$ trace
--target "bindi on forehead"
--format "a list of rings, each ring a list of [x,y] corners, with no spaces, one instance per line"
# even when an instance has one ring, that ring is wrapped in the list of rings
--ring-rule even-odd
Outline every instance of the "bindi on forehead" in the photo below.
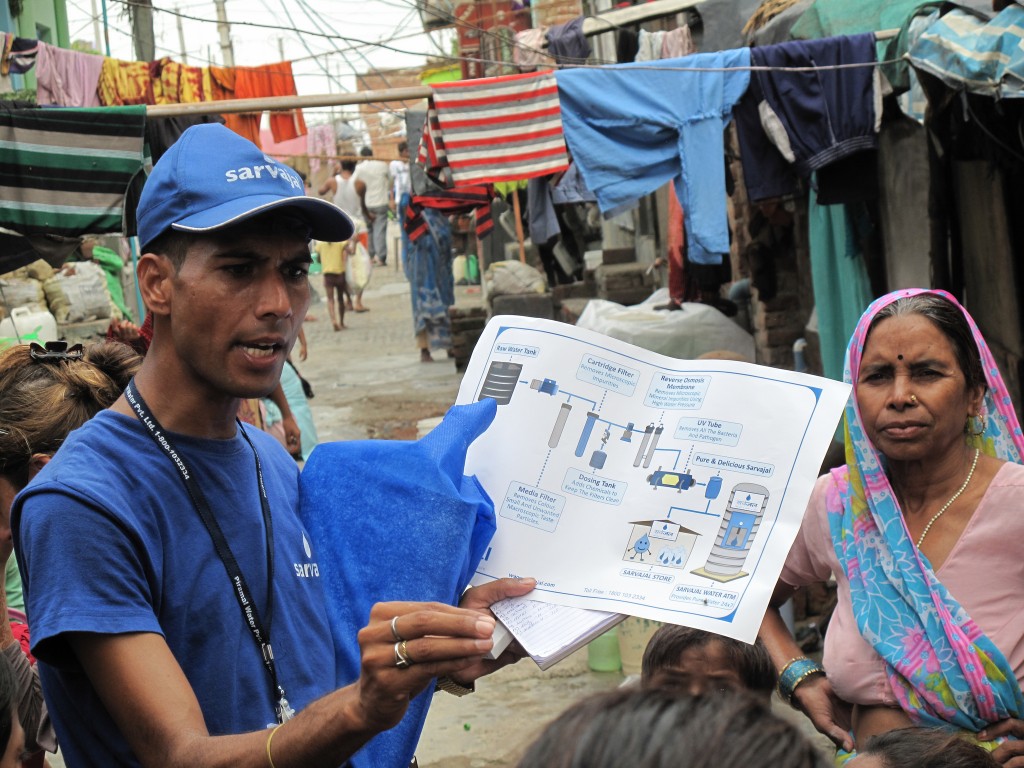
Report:
[[[898,354],[897,359],[901,362],[904,358],[905,357],[901,354]]]

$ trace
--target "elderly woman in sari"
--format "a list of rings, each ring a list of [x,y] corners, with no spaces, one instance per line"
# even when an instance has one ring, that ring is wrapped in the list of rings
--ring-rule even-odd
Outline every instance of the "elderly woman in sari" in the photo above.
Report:
[[[972,318],[948,293],[905,289],[877,299],[862,316],[848,348],[845,377],[855,388],[846,410],[846,465],[819,479],[760,632],[779,673],[779,692],[846,752],[864,746],[873,735],[914,724],[968,732],[989,745],[999,763],[1024,765],[1024,742],[1003,739],[1023,736],[1024,616],[1020,601],[1024,582],[1018,550],[1024,537],[1024,468],[1020,464],[1024,440],[1007,391],[992,357]],[[823,668],[804,657],[776,610],[798,587],[827,579],[834,572],[839,601],[827,633]]]

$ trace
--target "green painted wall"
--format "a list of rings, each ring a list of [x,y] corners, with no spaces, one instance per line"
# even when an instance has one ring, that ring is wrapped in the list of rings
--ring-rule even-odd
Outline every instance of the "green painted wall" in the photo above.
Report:
[[[39,39],[52,45],[64,48],[70,47],[69,33],[65,0],[23,0],[22,12],[15,21],[17,35],[21,37]],[[35,88],[35,74],[31,71],[25,75],[25,88]]]
[[[16,21],[18,35],[23,37],[40,39],[52,45],[65,48],[70,47],[69,33],[65,0],[23,0],[23,9]]]

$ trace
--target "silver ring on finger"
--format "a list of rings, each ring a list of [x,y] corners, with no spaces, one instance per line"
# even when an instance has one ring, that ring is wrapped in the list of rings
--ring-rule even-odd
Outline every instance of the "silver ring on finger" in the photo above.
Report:
[[[396,643],[401,643],[404,639],[400,634],[397,627],[398,615],[392,618],[390,624],[391,632]]]
[[[400,669],[405,669],[409,667],[414,663],[408,653],[407,642],[404,640],[395,643],[394,647],[395,665]]]

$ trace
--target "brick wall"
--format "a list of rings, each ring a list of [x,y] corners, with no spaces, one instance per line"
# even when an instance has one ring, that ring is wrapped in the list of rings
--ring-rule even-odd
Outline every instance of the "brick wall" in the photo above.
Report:
[[[582,14],[582,4],[580,0],[538,0],[532,5],[533,23],[538,27],[550,27],[568,22]]]
[[[756,363],[787,369],[794,368],[793,343],[806,335],[804,328],[813,308],[813,290],[811,286],[807,230],[806,200],[797,200],[789,214],[793,233],[793,250],[775,255],[774,264],[777,290],[770,300],[764,300],[756,283],[752,278],[750,310],[751,329],[755,339]],[[730,150],[730,169],[735,181],[735,189],[729,204],[730,225],[733,233],[731,256],[734,280],[749,275],[749,269],[743,256],[751,242],[749,226],[754,209],[747,200],[734,124],[727,133],[727,145]],[[806,355],[812,372],[820,372],[820,362],[816,365],[816,346],[812,343]]]
[[[359,105],[360,114],[369,135],[375,158],[387,161],[398,159],[397,144],[404,140],[404,136],[398,135],[404,120],[404,109],[418,106],[423,102],[417,101],[404,101]],[[372,90],[384,90],[390,88],[420,87],[423,68],[405,68],[382,70],[364,73],[357,79],[357,91],[362,92]],[[389,111],[396,116],[382,118]]]

